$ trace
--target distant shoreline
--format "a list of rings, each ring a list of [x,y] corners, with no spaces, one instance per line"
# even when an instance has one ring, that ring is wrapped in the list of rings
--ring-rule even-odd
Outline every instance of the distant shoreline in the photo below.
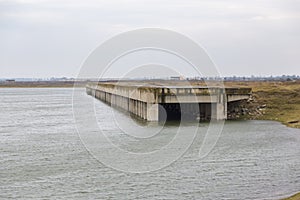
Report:
[[[67,88],[74,87],[74,85],[75,81],[18,81],[14,82],[0,82],[0,88],[57,88],[61,87],[62,88]],[[76,86],[78,87],[86,87],[84,86],[88,83],[85,81],[81,81],[83,82],[76,82]]]

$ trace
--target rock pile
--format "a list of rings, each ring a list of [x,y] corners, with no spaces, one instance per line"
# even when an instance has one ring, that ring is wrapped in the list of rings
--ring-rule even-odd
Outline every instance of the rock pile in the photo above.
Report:
[[[228,119],[256,119],[261,116],[265,114],[265,110],[267,109],[267,105],[265,104],[259,105],[255,98],[253,96],[247,100],[239,102],[232,102],[228,104]]]

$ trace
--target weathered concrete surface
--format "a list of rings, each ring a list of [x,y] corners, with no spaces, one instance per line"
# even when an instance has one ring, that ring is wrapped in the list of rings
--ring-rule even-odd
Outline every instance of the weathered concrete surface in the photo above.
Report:
[[[121,108],[148,121],[158,121],[160,118],[160,109],[165,109],[167,104],[174,105],[171,109],[175,109],[176,105],[191,104],[197,104],[199,112],[193,115],[196,118],[201,116],[201,111],[205,118],[220,120],[227,118],[227,102],[244,100],[249,98],[251,94],[251,88],[232,88],[212,87],[190,86],[186,85],[180,86],[163,86],[150,84],[146,85],[142,85],[136,82],[136,84],[116,83],[103,83],[87,85],[86,89],[87,93],[113,106]],[[193,112],[192,106],[186,106],[186,112]],[[201,103],[207,106],[201,107]],[[169,112],[175,114],[174,110]],[[164,107],[158,105],[166,105]],[[210,111],[208,108],[210,105]]]

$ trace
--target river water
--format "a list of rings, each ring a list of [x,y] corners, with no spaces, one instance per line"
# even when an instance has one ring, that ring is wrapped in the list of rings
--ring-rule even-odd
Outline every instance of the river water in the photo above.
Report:
[[[55,89],[47,88],[17,89],[0,89],[0,199],[278,199],[300,191],[300,130],[286,127],[277,122],[269,121],[230,121],[226,122],[221,135],[215,147],[205,158],[199,159],[198,154],[199,148],[197,140],[203,139],[203,134],[199,132],[194,142],[184,155],[171,164],[157,171],[145,173],[132,173],[119,171],[106,166],[94,158],[83,145],[77,133],[72,110],[72,89],[61,88]],[[97,118],[106,123],[115,141],[123,145],[122,136],[107,118],[108,112],[97,112]],[[145,151],[157,143],[149,142],[137,147],[139,151]],[[111,108],[98,100],[95,107],[106,110]],[[172,135],[173,125],[166,125],[168,131],[165,135]],[[159,136],[159,141],[162,145],[169,137]],[[183,125],[182,129],[188,131],[190,127]],[[202,122],[201,127],[205,128],[209,125]],[[93,98],[84,94],[84,98]],[[152,127],[157,130],[159,124]],[[130,147],[134,151],[136,147]]]

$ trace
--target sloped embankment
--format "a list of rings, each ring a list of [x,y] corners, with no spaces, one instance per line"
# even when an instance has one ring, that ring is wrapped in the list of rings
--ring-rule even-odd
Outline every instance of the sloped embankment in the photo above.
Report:
[[[283,82],[228,82],[224,84],[228,86],[243,87],[251,87],[253,93],[252,98],[247,101],[242,102],[235,110],[232,110],[230,104],[228,108],[229,114],[228,113],[229,118],[242,119],[274,120],[279,121],[288,126],[296,128],[300,128],[300,81],[287,81]]]

